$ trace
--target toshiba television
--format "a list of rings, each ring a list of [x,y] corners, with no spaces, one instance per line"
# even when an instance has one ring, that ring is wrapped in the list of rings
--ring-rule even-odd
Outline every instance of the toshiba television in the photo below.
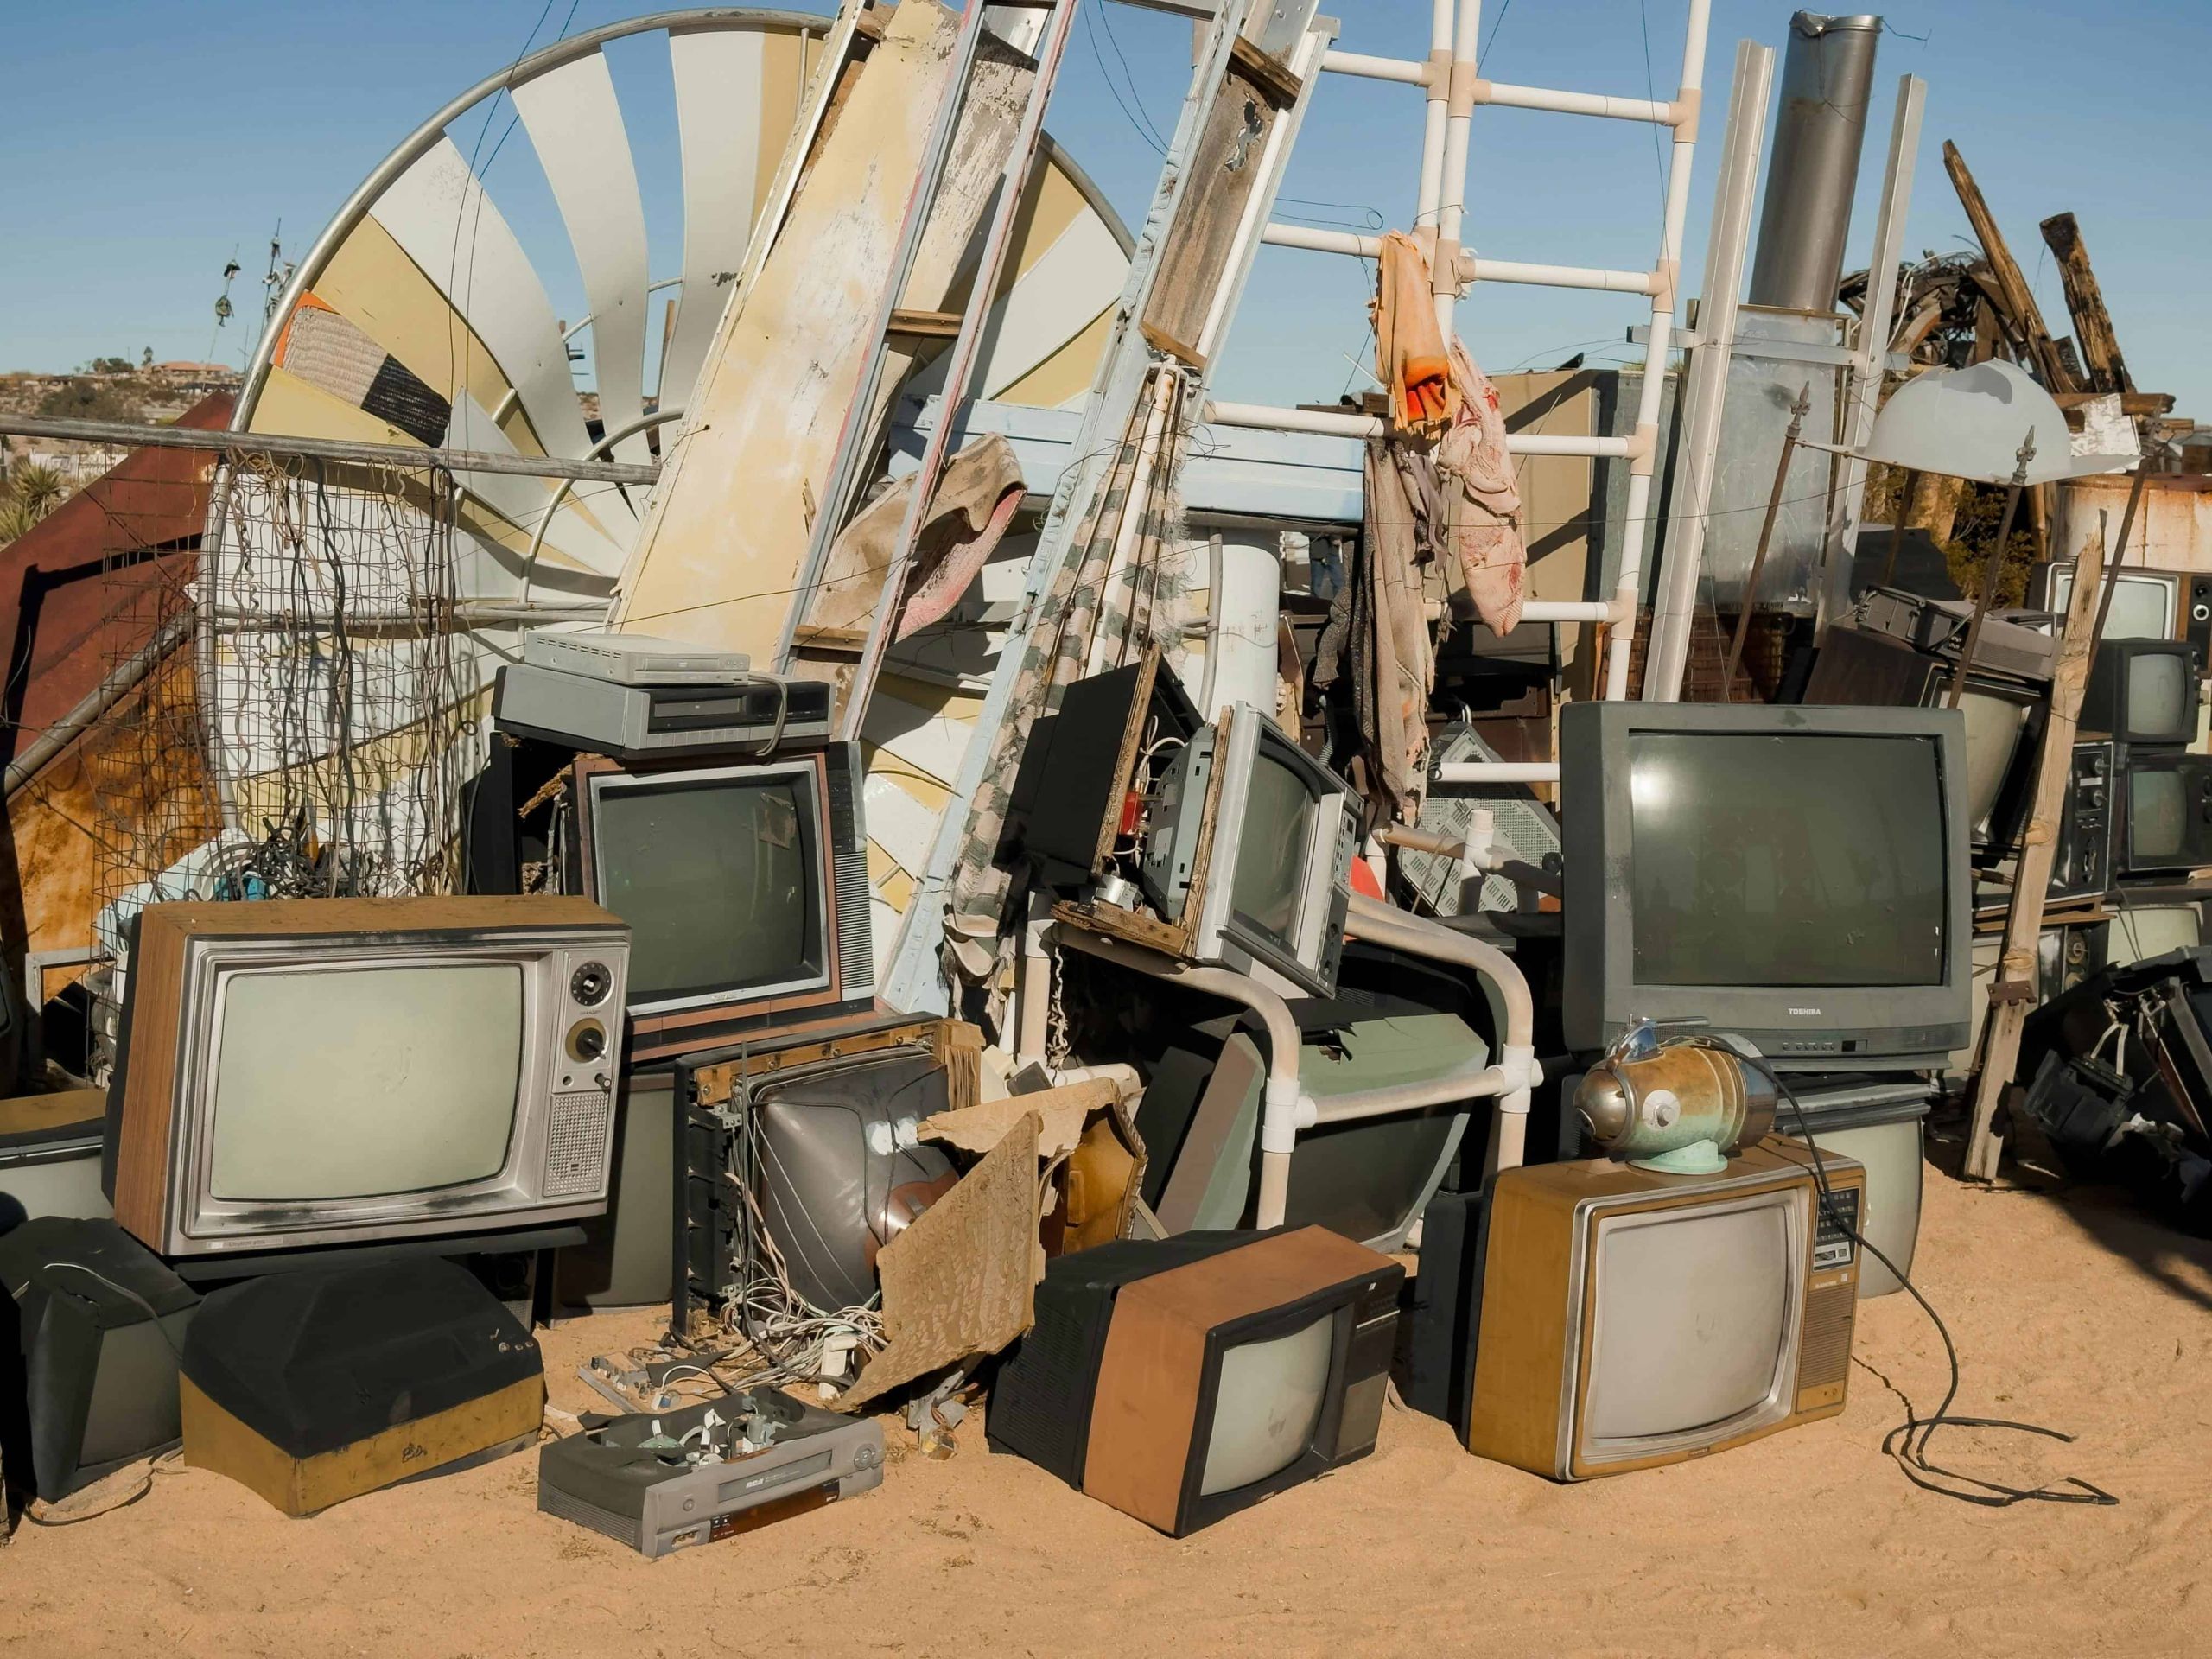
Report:
[[[607,1206],[629,930],[599,906],[575,897],[307,899],[148,905],[136,918],[110,1099],[103,1181],[118,1223],[149,1248],[171,1259],[507,1231],[599,1215]]]
[[[2130,744],[2188,744],[2196,740],[2202,663],[2196,645],[2185,641],[2113,640],[2099,646],[2080,705],[2078,728],[2083,734],[2101,734]]]
[[[1955,709],[1592,702],[1568,706],[1560,721],[1565,934],[1564,1037],[1575,1051],[1602,1051],[1639,1019],[1700,1024],[1746,1037],[1775,1066],[1802,1070],[1933,1069],[1967,1041],[1969,1020],[1971,881],[1965,720]]]
[[[1052,1260],[1034,1294],[1035,1321],[998,1369],[985,1423],[993,1449],[1020,1454],[1087,1494],[1173,1536],[1183,1536],[1374,1449],[1394,1348],[1402,1266],[1317,1226],[1290,1231],[1205,1233],[1107,1244]]]
[[[1731,1156],[1726,1171],[1710,1175],[1668,1174],[1604,1159],[1515,1168],[1497,1177],[1488,1207],[1473,1382],[1463,1435],[1470,1452],[1556,1480],[1573,1481],[1655,1466],[1732,1447],[1844,1410],[1856,1311],[1864,1167],[1840,1155],[1821,1154],[1818,1176],[1802,1143],[1772,1138]]]
[[[631,925],[634,936],[627,992],[632,1060],[652,1060],[714,1046],[753,1029],[874,1009],[874,976],[858,745],[837,744],[818,751],[724,763],[635,767],[594,755],[575,761],[577,886]]]
[[[1254,707],[1234,702],[1173,752],[1154,800],[1140,873],[1144,893],[1166,917],[1182,917],[1191,959],[1249,971],[1255,963],[1273,970],[1306,995],[1333,994],[1350,893],[1350,867],[1357,840],[1357,811],[1349,787]]]

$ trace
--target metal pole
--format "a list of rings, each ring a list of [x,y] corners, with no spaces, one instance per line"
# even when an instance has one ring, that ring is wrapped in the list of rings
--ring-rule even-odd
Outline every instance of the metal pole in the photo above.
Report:
[[[2090,660],[2093,666],[2094,653],[2101,641],[2118,580],[2122,560],[2145,490],[2149,472],[2148,457],[2139,461],[2123,512],[2117,546],[2107,565],[2090,639]]]
[[[95,721],[146,677],[157,663],[191,633],[195,613],[187,611],[170,618],[147,645],[115,669],[60,720],[49,726],[6,769],[1,799],[11,799],[50,759]]]
[[[1985,619],[1991,606],[2005,547],[2025,483],[2028,465],[2036,452],[2031,430],[2016,454],[2016,470],[2007,487],[2007,495],[1996,537],[1988,554],[1961,654],[1951,679],[1944,706],[1951,709],[1959,708]]]
[[[1920,474],[1917,471],[1907,469],[1903,477],[1897,505],[1893,512],[1891,544],[1885,562],[1882,579],[1882,586],[1890,586],[1894,578],[1899,554],[1910,515],[1910,504]]]
[[[1741,609],[1724,668],[1720,701],[1732,701],[1732,687],[1751,618],[1754,597],[1767,556],[1791,461],[1802,436],[1805,417],[1810,408],[1808,381],[1793,404],[1759,537],[1740,599]]]
[[[232,429],[198,429],[12,415],[0,416],[0,432],[135,448],[224,451],[416,470],[439,467],[455,473],[469,472],[649,486],[659,476],[658,465],[588,461],[245,432]]]
[[[1751,304],[1822,313],[1834,310],[1865,130],[1882,20],[1874,16],[1831,17],[1802,11],[1793,16],[1784,60],[1775,141],[1750,285]]]

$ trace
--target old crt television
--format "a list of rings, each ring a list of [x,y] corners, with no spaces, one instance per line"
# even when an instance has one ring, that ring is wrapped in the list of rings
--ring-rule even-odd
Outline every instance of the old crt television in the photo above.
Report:
[[[697,1050],[764,1026],[874,1009],[874,976],[858,745],[837,744],[818,751],[764,760],[648,770],[591,756],[575,762],[581,889],[629,924],[634,935],[628,986],[632,1059],[648,1060]]]
[[[1141,874],[1147,896],[1171,918],[1191,907],[1189,957],[1246,971],[1261,963],[1308,994],[1328,996],[1334,989],[1350,893],[1350,868],[1357,841],[1357,813],[1348,785],[1250,705],[1233,703],[1176,751],[1160,786]]]
[[[598,1215],[606,1209],[629,930],[611,913],[579,897],[433,897],[150,904],[137,918],[111,1094],[103,1179],[118,1223],[153,1249],[172,1258],[510,1230]]]
[[[2212,757],[2166,747],[2151,748],[2123,745],[2119,767],[2119,804],[2114,862],[2120,875],[2183,872],[2212,865]]]
[[[1596,702],[1569,705],[1561,716],[1565,931],[1564,1037],[1574,1050],[1603,1050],[1638,1019],[1700,1021],[1745,1037],[1775,1065],[1796,1069],[1916,1069],[1937,1066],[1966,1040],[1969,1020],[1971,879],[1968,862],[1964,720],[1957,710]]]
[[[2196,741],[2202,665],[2197,647],[2186,642],[2121,639],[2100,645],[2082,701],[2077,727],[2083,734],[2104,734],[2123,743],[2186,744]]]
[[[1802,1143],[1773,1138],[1732,1156],[1723,1173],[1669,1175],[1604,1159],[1515,1168],[1497,1176],[1488,1208],[1475,1371],[1465,1443],[1472,1452],[1554,1479],[1576,1480],[1645,1468],[1720,1451],[1844,1409],[1856,1308],[1864,1168],[1838,1154],[1820,1157],[1835,1211],[1821,1204],[1810,1155]]]
[[[1404,1268],[1390,1259],[1315,1226],[1288,1231],[1189,1234],[1173,1239],[1116,1242],[1053,1260],[1035,1292],[1035,1323],[1000,1366],[985,1424],[994,1449],[1018,1453],[1090,1496],[1178,1537],[1372,1451],[1385,1398]]]

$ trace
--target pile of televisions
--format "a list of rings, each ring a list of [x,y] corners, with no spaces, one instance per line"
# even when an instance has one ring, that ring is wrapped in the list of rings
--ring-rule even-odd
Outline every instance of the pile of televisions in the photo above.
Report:
[[[1042,973],[1046,1059],[1010,1029],[993,1095],[1117,1078],[1131,1143],[1110,1237],[1048,1219],[1030,1330],[1001,1353],[909,1391],[981,1395],[989,1441],[1166,1533],[1201,1527],[1371,1450],[1390,1382],[1481,1455],[1563,1481],[1635,1470],[1733,1446],[1843,1409],[1856,1302],[1910,1264],[1929,1080],[1967,1041],[1974,901],[1971,829],[1986,817],[1974,717],[1929,708],[1573,704],[1560,724],[1563,902],[1503,931],[1471,914],[1457,932],[1377,906],[1356,792],[1260,710],[1233,703],[1207,718],[1154,656],[1074,685],[1030,737],[1000,852],[1030,921],[1004,940],[1011,977]],[[468,813],[469,896],[147,905],[133,919],[111,1071],[95,1122],[37,1096],[0,1122],[0,1260],[24,1382],[1,1448],[9,1478],[45,1504],[173,1445],[296,1513],[538,1443],[543,1382],[534,1319],[580,1307],[671,1303],[671,1356],[539,1452],[540,1508],[656,1555],[824,1505],[882,1480],[882,1424],[836,1408],[868,1350],[880,1253],[959,1185],[974,1156],[927,1137],[928,1120],[972,1092],[937,1020],[889,1011],[877,999],[860,753],[830,739],[830,690],[674,645],[616,636],[534,635],[496,692],[493,751]],[[1522,1042],[1490,975],[1453,938],[1508,952],[1535,1011]],[[760,1348],[798,1326],[855,1338]],[[709,1103],[696,1081],[715,1069],[740,1081]]]

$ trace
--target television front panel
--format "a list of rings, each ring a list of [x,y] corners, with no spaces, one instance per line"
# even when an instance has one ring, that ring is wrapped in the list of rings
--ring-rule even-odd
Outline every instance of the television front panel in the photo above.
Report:
[[[2131,747],[2122,752],[2118,864],[2121,874],[2186,872],[2212,865],[2212,756]]]
[[[1948,710],[1602,702],[1569,705],[1561,725],[1567,965],[1563,1024],[1571,1047],[1601,1051],[1641,1017],[1745,1035],[1778,1067],[1875,1069],[1935,1066],[1966,1039],[1970,996],[1967,772],[1963,716]]]
[[[142,912],[130,965],[105,1175],[118,1221],[146,1244],[172,1257],[441,1236],[565,1221],[601,1213],[607,1201],[629,930],[589,900],[553,898],[425,898],[154,905]]]
[[[634,770],[594,756],[576,762],[581,811],[577,849],[582,890],[631,925],[634,937],[628,1008],[633,1061],[694,1052],[760,1027],[873,1009],[874,972],[856,745],[838,745],[823,752],[753,763]]]
[[[2101,734],[2123,743],[2186,745],[2196,740],[2202,664],[2197,646],[2187,642],[2120,639],[2100,644],[2082,696],[2077,725],[2083,734]]]
[[[1855,1315],[1866,1172],[1853,1160],[1824,1154],[1820,1162],[1845,1228],[1822,1209],[1807,1147],[1778,1137],[1738,1153],[1719,1175],[1668,1175],[1603,1159],[1514,1169],[1498,1176],[1490,1206],[1467,1449],[1556,1480],[1577,1480],[1662,1465],[1737,1446],[1844,1409]]]

